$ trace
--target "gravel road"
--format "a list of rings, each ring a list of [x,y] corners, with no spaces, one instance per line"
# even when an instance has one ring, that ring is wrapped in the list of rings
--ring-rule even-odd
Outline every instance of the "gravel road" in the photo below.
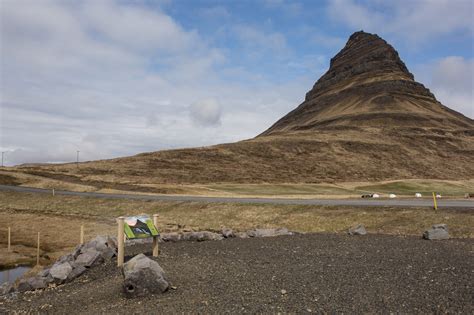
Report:
[[[92,192],[81,192],[56,190],[54,194],[100,198],[123,199],[152,200],[175,201],[209,202],[228,203],[254,203],[301,205],[338,206],[384,207],[382,206],[399,207],[433,207],[433,200],[429,198],[427,199],[324,199],[303,199],[281,198],[255,198],[233,197],[213,197],[170,195],[149,195],[127,194],[98,193]],[[439,208],[465,209],[474,210],[474,200],[461,200],[439,199],[437,202]],[[45,193],[50,194],[53,192],[49,189],[18,186],[0,185],[0,190],[35,193]]]
[[[474,256],[473,250],[474,240],[470,239],[441,241],[426,241],[419,238],[380,235],[352,236],[332,234],[307,234],[302,235],[247,239],[229,239],[221,241],[165,243],[161,246],[162,251],[157,260],[167,273],[175,290],[171,290],[162,295],[151,295],[143,298],[127,299],[121,295],[121,274],[114,264],[103,265],[91,270],[85,275],[71,283],[39,293],[20,294],[13,300],[0,300],[0,312],[39,312],[87,314],[110,313],[120,314],[143,313],[305,313],[315,312],[378,313],[400,312],[405,313],[474,313],[472,280]],[[127,248],[127,255],[149,250],[149,246],[136,246]]]

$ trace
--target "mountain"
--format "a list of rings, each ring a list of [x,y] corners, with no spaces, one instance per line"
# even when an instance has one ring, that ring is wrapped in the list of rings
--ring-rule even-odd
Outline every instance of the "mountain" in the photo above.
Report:
[[[372,127],[425,127],[448,128],[473,128],[472,120],[450,109],[438,102],[433,94],[421,84],[415,81],[413,76],[399,57],[397,51],[379,36],[362,32],[355,32],[349,39],[345,47],[330,61],[330,69],[320,78],[306,95],[305,101],[294,110],[277,122],[261,135],[276,134],[289,131],[312,130],[335,128],[343,126]]]
[[[351,36],[343,49],[331,60],[329,70],[320,78],[306,95],[304,102],[260,135],[250,140],[201,148],[173,150],[145,153],[130,157],[83,163],[78,166],[70,164],[34,168],[22,167],[20,171],[64,180],[121,189],[135,184],[146,185],[161,183],[214,183],[218,182],[239,183],[275,183],[365,181],[418,178],[441,179],[472,179],[474,172],[474,121],[441,104],[428,89],[416,81],[393,47],[377,35],[357,31]]]

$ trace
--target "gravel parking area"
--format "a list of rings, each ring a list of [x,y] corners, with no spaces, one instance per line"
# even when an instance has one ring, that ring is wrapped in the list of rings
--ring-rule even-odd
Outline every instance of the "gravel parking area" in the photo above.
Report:
[[[167,274],[174,288],[162,295],[150,295],[142,298],[126,299],[121,292],[122,275],[113,264],[102,265],[93,269],[72,283],[41,292],[19,294],[13,298],[0,298],[0,313],[29,312],[67,313],[84,314],[111,313],[121,314],[140,313],[307,313],[315,312],[376,313],[400,312],[405,313],[474,313],[472,281],[474,262],[474,239],[456,239],[445,241],[427,241],[414,237],[402,237],[382,235],[351,236],[336,234],[308,234],[302,235],[244,239],[228,239],[221,241],[165,243],[161,245],[161,254],[157,260]],[[150,250],[150,246],[135,246],[126,250],[128,255]]]

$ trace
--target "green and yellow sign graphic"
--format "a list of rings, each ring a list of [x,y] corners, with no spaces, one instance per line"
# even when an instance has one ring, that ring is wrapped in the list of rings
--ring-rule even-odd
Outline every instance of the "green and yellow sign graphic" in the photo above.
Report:
[[[152,221],[150,217],[146,216],[135,216],[131,217],[126,217],[124,221],[124,231],[127,239],[146,238],[156,236],[158,235],[158,232]]]

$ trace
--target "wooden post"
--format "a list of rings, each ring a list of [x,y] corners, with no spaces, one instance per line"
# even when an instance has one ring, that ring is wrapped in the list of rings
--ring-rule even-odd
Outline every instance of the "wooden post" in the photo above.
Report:
[[[158,257],[159,252],[158,237],[159,236],[154,236],[153,239],[153,257]],[[156,228],[158,224],[158,214],[154,214],[153,217],[153,223]]]
[[[11,227],[8,227],[8,235],[7,239],[8,239],[7,251],[10,252],[11,250]]]
[[[81,225],[80,232],[80,244],[84,244],[84,225]]]
[[[55,189],[53,187],[52,191],[52,195],[55,196]]]
[[[38,232],[37,237],[37,263],[35,264],[39,265],[40,257],[40,232]]]
[[[124,221],[125,217],[122,216],[117,219],[118,227],[118,232],[117,236],[118,248],[117,261],[117,265],[118,267],[122,267],[124,262]]]
[[[432,195],[433,195],[434,209],[437,210],[437,202],[435,192],[433,192]]]

